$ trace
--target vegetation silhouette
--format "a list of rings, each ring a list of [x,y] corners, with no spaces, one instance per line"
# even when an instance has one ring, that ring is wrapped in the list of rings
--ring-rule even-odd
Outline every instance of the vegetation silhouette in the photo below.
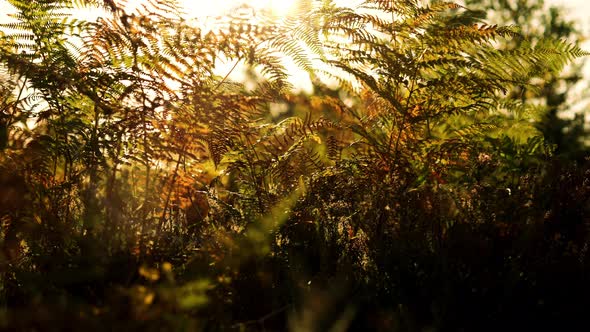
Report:
[[[18,13],[0,27],[0,248],[0,327],[26,331],[98,330],[194,331],[241,330],[424,331],[554,329],[577,330],[589,323],[585,310],[590,303],[589,258],[590,167],[584,149],[563,157],[567,146],[553,140],[540,122],[566,101],[542,107],[514,95],[514,91],[533,91],[540,78],[547,88],[538,94],[548,100],[557,95],[555,85],[564,66],[588,54],[576,45],[551,34],[541,38],[523,36],[515,26],[487,25],[479,12],[448,1],[369,0],[354,8],[340,7],[332,1],[301,1],[297,10],[287,18],[275,20],[241,7],[205,28],[184,20],[175,1],[150,0],[131,13],[116,1],[7,0]],[[309,73],[315,85],[313,94],[292,92],[285,57]],[[245,65],[256,79],[246,84],[214,70],[220,62]],[[108,14],[94,22],[77,19],[71,9],[85,6],[104,9]]]

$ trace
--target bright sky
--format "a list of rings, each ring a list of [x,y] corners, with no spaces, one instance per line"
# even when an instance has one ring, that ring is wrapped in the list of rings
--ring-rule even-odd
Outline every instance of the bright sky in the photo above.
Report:
[[[283,16],[287,14],[291,8],[293,8],[297,0],[181,0],[178,2],[182,3],[186,10],[189,17],[205,17],[210,16],[214,17],[222,14],[226,11],[242,4],[246,3],[255,8],[260,9],[268,10],[277,16]],[[11,8],[5,0],[0,0],[0,22],[4,21]],[[131,4],[135,3],[139,3],[142,1],[127,1]]]
[[[184,6],[188,17],[193,18],[215,17],[223,14],[227,11],[241,4],[247,3],[251,6],[260,10],[268,10],[278,17],[287,15],[291,9],[295,7],[298,0],[179,0]],[[590,18],[587,13],[590,13],[590,0],[545,0],[546,5],[560,6],[564,8],[568,17],[572,19],[576,19],[579,23],[579,28],[586,36],[590,37]],[[0,0],[0,23],[8,19],[8,10],[10,9],[5,0]],[[348,3],[358,3],[360,0],[335,0],[339,4],[345,5]],[[581,46],[585,49],[590,49],[590,38]],[[128,3],[140,3],[140,0],[128,0]],[[88,13],[91,17],[97,15],[96,11]],[[294,79],[297,80],[306,80],[302,76]],[[586,69],[588,75],[590,72],[590,65]],[[461,0],[454,0],[460,3]],[[306,75],[302,72],[301,75]],[[297,73],[296,76],[301,76]]]
[[[269,8],[279,15],[286,13],[288,10],[297,0],[183,0],[179,1],[184,4],[186,8],[196,16],[200,16],[217,15],[225,9],[230,8],[237,4],[246,3],[258,8]],[[552,5],[559,5],[571,9],[570,13],[572,17],[588,19],[587,13],[590,11],[590,2],[586,0],[546,0],[545,3]],[[9,8],[4,0],[0,0],[0,16]],[[346,0],[342,0],[338,2],[346,3]]]
[[[230,8],[237,4],[246,3],[258,8],[264,8],[271,9],[277,15],[285,15],[297,0],[185,0],[181,1],[190,13],[194,13],[195,16],[214,16],[218,15],[228,8]],[[586,0],[545,0],[546,5],[559,6],[563,7],[567,10],[569,17],[584,21],[584,26],[588,26],[590,19],[588,15],[590,12],[590,1]],[[340,0],[339,3],[354,2],[359,2],[355,1]]]
[[[251,0],[247,1],[241,0],[185,0],[181,1],[186,9],[189,15],[193,16],[216,16],[221,14],[227,9],[241,4],[246,3],[256,8],[270,10],[274,14],[278,16],[285,16],[295,4],[297,0]]]
[[[590,27],[590,16],[587,14],[590,13],[590,1],[586,0],[546,0],[546,4],[563,7],[566,9],[566,13],[568,17],[576,20],[582,24],[580,25],[584,28],[584,32],[588,33],[588,27]]]
[[[247,3],[256,8],[270,10],[277,16],[282,16],[287,14],[291,8],[293,8],[297,0],[179,0],[185,5],[188,16],[195,17],[218,16],[229,9],[243,3]],[[579,21],[584,32],[588,33],[590,26],[590,19],[588,15],[590,12],[590,1],[586,0],[545,0],[546,4],[551,5],[557,5],[565,8],[569,17]],[[7,5],[5,0],[0,0],[0,22],[6,19],[10,7]],[[354,0],[340,0],[339,3],[354,2],[359,2]],[[128,2],[133,4],[133,1]],[[141,1],[134,1],[138,3]]]

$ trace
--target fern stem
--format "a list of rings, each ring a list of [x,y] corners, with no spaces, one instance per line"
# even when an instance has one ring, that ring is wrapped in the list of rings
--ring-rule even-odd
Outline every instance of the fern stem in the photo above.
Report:
[[[173,173],[170,185],[170,189],[168,190],[165,202],[163,209],[156,232],[156,238],[159,242],[163,226],[166,216],[166,212],[169,206],[170,200],[178,174],[179,167],[181,163],[182,158],[184,155],[188,140],[183,139],[184,142],[178,156],[175,167]]]
[[[223,78],[215,87],[212,91],[216,91],[228,78],[235,69],[239,63],[242,59],[242,57],[241,57],[239,58],[238,58],[232,67]]]
[[[403,114],[401,122],[399,125],[398,133],[395,144],[394,151],[394,158],[398,158],[397,157],[399,150],[399,143],[401,139],[401,136],[405,128],[406,121],[408,116],[410,103],[414,92],[415,92],[415,85],[417,77],[418,69],[417,65],[414,70],[414,71],[410,88],[409,94],[406,100],[405,106],[403,110]],[[390,140],[388,148],[388,154],[391,150],[391,146],[393,135],[393,129],[390,135]],[[417,62],[426,53],[426,49],[424,48],[421,54],[416,60]]]

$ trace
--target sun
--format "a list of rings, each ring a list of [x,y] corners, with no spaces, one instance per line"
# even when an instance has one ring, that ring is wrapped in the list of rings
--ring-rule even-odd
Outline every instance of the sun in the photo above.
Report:
[[[269,11],[273,16],[280,17],[288,16],[289,14],[295,7],[297,0],[181,0],[180,3],[184,8],[189,18],[210,17],[222,16],[232,9],[242,4],[248,5],[256,9]]]

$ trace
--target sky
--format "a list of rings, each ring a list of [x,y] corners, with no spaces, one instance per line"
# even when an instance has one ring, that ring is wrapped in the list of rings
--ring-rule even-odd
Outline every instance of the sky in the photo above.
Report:
[[[294,7],[297,0],[179,0],[185,7],[188,17],[200,18],[221,16],[225,11],[241,3],[247,3],[256,8],[269,10],[275,15],[280,17],[288,14],[290,9]],[[546,5],[551,6],[559,6],[564,8],[566,17],[577,20],[579,30],[588,37],[586,41],[581,45],[585,50],[590,50],[590,14],[590,0],[545,0]],[[0,23],[5,22],[9,19],[8,14],[9,7],[5,0],[0,0]],[[358,3],[360,0],[336,0],[338,4],[354,3]],[[590,76],[590,65],[586,65],[585,72],[588,78]],[[85,14],[92,16],[97,16],[96,11]],[[140,3],[141,1],[126,0],[129,3]],[[463,2],[460,0],[454,0],[458,2]],[[303,77],[298,78],[303,80]]]
[[[590,1],[586,0],[547,0],[546,3],[556,6],[564,7],[566,10],[567,17],[574,19],[583,24],[581,25],[587,29],[583,30],[588,33],[588,28],[590,25]]]
[[[222,14],[224,10],[240,3],[248,3],[257,8],[264,8],[272,11],[275,15],[279,16],[287,14],[290,8],[292,8],[297,0],[179,0],[186,8],[187,13],[191,16],[195,17],[218,16]],[[590,36],[590,16],[587,14],[590,13],[590,0],[545,0],[547,5],[555,5],[564,7],[569,18],[579,20],[581,30]],[[9,7],[4,0],[0,0],[0,22],[5,21],[7,18]],[[340,0],[339,3],[346,3],[348,0]],[[141,1],[135,1],[137,4]],[[129,3],[135,2],[130,0]]]
[[[296,0],[180,0],[191,14],[197,16],[215,16],[224,11],[223,10],[236,4],[246,2],[258,8],[269,8],[279,15],[286,13]],[[590,13],[590,1],[586,0],[545,0],[546,4],[562,6],[568,9],[571,18],[589,20],[588,13]],[[6,14],[8,7],[5,0],[0,0],[0,17]],[[339,0],[345,4],[346,0]],[[128,1],[131,3],[134,1]]]
[[[295,0],[251,0],[247,1],[239,0],[183,0],[185,6],[192,12],[201,15],[215,15],[232,4],[243,2],[247,2],[256,6],[270,8],[278,14],[282,14],[286,13]],[[545,0],[546,5],[559,6],[566,8],[570,18],[587,21],[585,25],[587,28],[590,20],[588,13],[590,13],[590,0]],[[339,2],[345,3],[347,0],[340,0]]]

